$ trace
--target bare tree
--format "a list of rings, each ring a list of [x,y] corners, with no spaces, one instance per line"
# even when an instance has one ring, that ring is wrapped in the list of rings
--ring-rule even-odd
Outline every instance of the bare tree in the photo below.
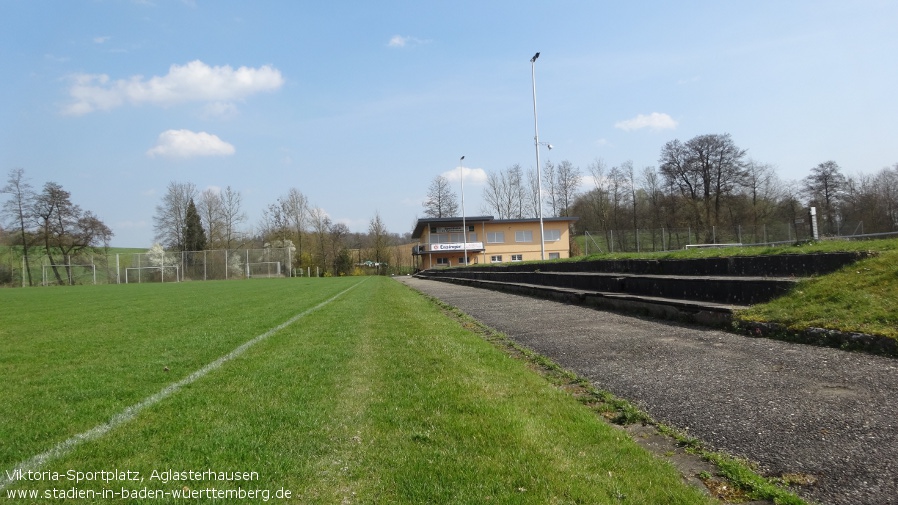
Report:
[[[283,243],[287,239],[288,231],[288,221],[282,204],[280,201],[270,204],[263,210],[259,225],[262,240],[265,242],[279,241]]]
[[[319,265],[326,269],[330,259],[328,242],[330,237],[329,233],[332,223],[330,218],[324,210],[319,207],[311,208],[309,213],[311,228],[315,243],[314,248],[316,259]]]
[[[750,205],[750,217],[755,235],[755,241],[759,242],[764,240],[763,236],[758,234],[758,230],[776,210],[776,204],[783,199],[785,195],[782,184],[776,176],[774,166],[750,159],[745,165],[746,169],[744,189]]]
[[[836,219],[837,215],[837,203],[845,188],[846,178],[841,172],[839,165],[834,161],[826,161],[811,169],[811,174],[803,180],[805,192],[812,206],[816,204],[821,207],[823,218],[828,224],[829,233],[837,233]]]
[[[155,240],[161,243],[170,249],[183,250],[186,244],[184,234],[187,208],[189,203],[197,194],[197,189],[193,183],[182,183],[171,181],[168,186],[166,193],[161,203],[157,205],[154,220]]]
[[[239,233],[237,229],[246,219],[246,215],[242,210],[242,198],[240,193],[228,186],[221,196],[222,212],[222,243],[226,249],[234,249]]]
[[[328,231],[329,235],[328,239],[331,249],[331,253],[332,265],[331,270],[334,275],[339,275],[349,273],[351,269],[351,260],[346,247],[346,243],[350,235],[350,231],[347,225],[343,223],[332,223]]]
[[[376,263],[384,263],[389,257],[389,234],[379,214],[377,212],[370,222],[368,231],[371,243],[372,254]],[[379,270],[379,272],[385,272],[385,270]]]
[[[607,232],[608,228],[608,221],[610,212],[608,194],[608,178],[606,174],[607,167],[604,160],[596,159],[587,166],[595,185],[595,189],[590,192],[590,196],[588,200],[588,207],[595,223],[598,224],[603,232]]]
[[[544,194],[545,202],[551,208],[551,217],[558,217],[558,195],[556,167],[550,160],[547,160],[542,171],[542,189]]]
[[[719,223],[723,200],[744,182],[745,169],[743,160],[745,152],[734,144],[729,134],[698,135],[684,144],[677,140],[670,141],[663,147],[659,162],[662,175],[670,182],[678,187],[682,195],[692,204],[695,223],[698,228],[705,230],[707,239],[711,237],[711,228]]]
[[[223,205],[221,192],[215,189],[210,188],[205,190],[200,194],[197,206],[197,210],[201,218],[202,224],[207,234],[207,242],[210,249],[216,249],[221,247],[224,242],[224,228],[225,230]]]
[[[33,285],[30,268],[29,251],[31,243],[28,232],[32,218],[32,211],[35,195],[31,185],[24,176],[24,169],[14,167],[9,173],[6,186],[0,189],[0,193],[9,194],[10,198],[4,202],[2,209],[2,215],[7,217],[10,223],[16,230],[18,237],[12,244],[22,246],[25,266],[29,286]]]
[[[441,175],[433,180],[428,190],[427,197],[423,205],[425,210],[425,216],[432,218],[454,217],[459,215],[459,209],[457,197],[450,187],[448,179]]]
[[[488,213],[492,213],[499,219],[520,219],[527,216],[527,193],[523,179],[523,172],[520,165],[516,164],[499,173],[492,172],[488,175],[487,182],[483,195],[485,204],[484,211]]]
[[[539,182],[538,171],[534,169],[530,169],[527,173],[526,202],[524,206],[524,217],[538,217],[541,215],[542,203],[542,196],[540,193],[540,186]]]
[[[563,160],[557,167],[555,188],[557,195],[557,210],[554,217],[565,217],[570,216],[570,210],[576,198],[579,191],[581,176],[580,169],[567,160]]]
[[[301,266],[303,254],[303,235],[305,234],[309,219],[309,202],[307,197],[296,188],[290,188],[286,197],[282,199],[283,209],[287,220],[296,238],[297,250],[297,266]]]
[[[645,167],[641,175],[641,183],[640,188],[645,194],[646,201],[649,207],[646,213],[650,221],[649,226],[652,230],[651,237],[653,250],[657,249],[655,229],[663,228],[664,195],[660,177],[654,167]],[[661,238],[663,243],[663,235]]]

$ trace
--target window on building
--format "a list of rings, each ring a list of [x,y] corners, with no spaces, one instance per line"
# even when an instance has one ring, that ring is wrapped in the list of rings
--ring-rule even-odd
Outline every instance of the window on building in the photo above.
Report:
[[[560,253],[554,252],[555,253],[550,252],[549,255],[549,259],[560,259]]]
[[[511,255],[511,260],[512,262],[519,261],[523,261],[523,255],[521,254],[515,254]]]
[[[515,242],[533,242],[533,235],[532,231],[528,230],[521,231],[515,231]]]
[[[502,262],[502,255],[492,255],[490,258],[491,262],[493,263]]]
[[[501,231],[497,232],[487,232],[487,243],[504,243],[505,241],[504,236],[504,232]]]
[[[544,242],[553,241],[559,241],[561,236],[561,231],[556,229],[544,230]]]
[[[438,257],[437,260],[437,265],[442,265],[446,266],[450,265],[450,259],[445,257]]]
[[[477,242],[477,233],[475,232],[469,232],[468,235],[468,242]]]

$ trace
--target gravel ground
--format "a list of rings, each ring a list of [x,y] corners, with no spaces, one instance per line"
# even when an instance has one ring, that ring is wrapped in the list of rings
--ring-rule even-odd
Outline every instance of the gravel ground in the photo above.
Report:
[[[898,505],[898,360],[831,349],[743,336],[706,328],[629,316],[529,297],[404,276],[399,280],[413,288],[443,301],[586,378],[596,386],[635,403],[656,420],[683,430],[715,449],[755,461],[766,475],[798,474],[815,478],[816,483],[797,490],[802,497],[816,503],[835,505]]]

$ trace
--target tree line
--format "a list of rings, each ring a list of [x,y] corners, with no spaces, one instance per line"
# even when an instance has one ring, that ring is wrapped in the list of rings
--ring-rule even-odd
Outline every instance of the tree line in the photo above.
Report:
[[[219,249],[231,250],[272,247],[288,247],[294,250],[291,268],[324,275],[345,275],[367,273],[403,273],[412,269],[410,252],[398,246],[410,242],[409,235],[391,234],[378,213],[371,219],[367,233],[353,233],[344,223],[333,222],[324,209],[313,205],[303,193],[294,187],[264,209],[260,221],[254,226],[248,221],[240,192],[232,188],[199,190],[193,183],[171,181],[156,208],[153,219],[154,241],[168,250],[188,253]],[[0,244],[8,244],[19,257],[15,261],[23,262],[27,285],[33,285],[39,281],[31,277],[35,256],[47,257],[57,284],[73,284],[74,280],[70,265],[72,257],[84,252],[108,248],[113,232],[93,212],[84,210],[72,202],[71,194],[55,182],[47,182],[39,192],[35,190],[20,167],[9,172],[5,185],[0,190],[4,197],[0,211]],[[12,283],[11,265],[0,267],[0,284]],[[184,254],[188,262],[202,255]]]
[[[260,220],[255,227],[248,225],[240,193],[229,186],[221,191],[210,189],[200,192],[192,182],[169,182],[165,195],[156,208],[154,219],[155,240],[171,250],[192,252],[206,250],[275,247],[287,247],[294,251],[291,268],[302,270],[311,269],[325,275],[350,275],[369,271],[362,268],[366,265],[374,265],[377,273],[399,273],[402,269],[411,267],[410,253],[397,248],[408,237],[390,233],[378,213],[370,220],[367,233],[352,233],[344,223],[334,222],[323,208],[313,205],[305,194],[296,188],[292,188],[263,209]]]
[[[820,233],[827,235],[842,235],[856,233],[882,233],[898,231],[898,163],[872,174],[846,175],[835,161],[826,161],[809,168],[809,175],[797,181],[780,180],[773,165],[748,158],[746,150],[737,146],[729,134],[698,135],[684,142],[677,139],[667,142],[660,151],[657,165],[638,169],[630,160],[611,167],[599,158],[588,165],[585,173],[568,161],[546,162],[541,171],[542,194],[538,191],[537,170],[524,171],[518,163],[500,171],[489,173],[483,193],[483,213],[501,219],[536,218],[540,204],[546,217],[579,216],[574,232],[588,231],[608,234],[613,230],[689,229],[694,242],[711,242],[720,230],[750,229],[755,235],[746,239],[761,242],[759,229],[784,223],[797,227],[806,218],[809,207],[816,207]],[[456,197],[445,178],[439,175],[430,185],[424,205],[424,214],[430,218],[457,215]],[[615,240],[624,240],[622,233]]]

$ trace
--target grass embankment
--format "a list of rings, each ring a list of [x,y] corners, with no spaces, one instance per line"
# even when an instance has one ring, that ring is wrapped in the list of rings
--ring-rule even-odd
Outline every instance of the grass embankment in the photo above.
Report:
[[[37,470],[63,473],[63,480],[20,480],[0,492],[70,490],[111,491],[268,490],[272,502],[333,503],[709,503],[701,492],[684,484],[671,465],[653,457],[576,400],[532,371],[530,363],[515,359],[446,315],[433,303],[390,279],[377,277],[105,286],[0,291],[0,385],[0,466],[4,472],[74,436],[100,424],[294,316],[301,317],[195,381],[140,411],[130,420],[45,462]],[[251,481],[151,479],[154,471],[256,472]],[[77,483],[64,480],[69,469],[82,472],[113,470],[137,472],[143,481],[91,479]],[[291,500],[277,500],[277,491],[290,491]],[[10,498],[8,503],[30,503],[43,500]],[[90,502],[122,502],[118,496]],[[257,500],[217,499],[225,503]],[[213,502],[209,494],[197,501]]]
[[[789,246],[767,247],[731,247],[716,249],[695,249],[648,254],[626,253],[610,255],[596,255],[585,258],[577,258],[572,261],[600,259],[645,258],[660,259],[683,259],[728,256],[795,254],[854,251],[870,252],[874,256],[830,274],[803,280],[789,294],[764,304],[760,304],[736,314],[737,320],[776,323],[798,331],[810,328],[822,328],[850,332],[856,332],[898,339],[898,239],[854,241],[835,240]]]

